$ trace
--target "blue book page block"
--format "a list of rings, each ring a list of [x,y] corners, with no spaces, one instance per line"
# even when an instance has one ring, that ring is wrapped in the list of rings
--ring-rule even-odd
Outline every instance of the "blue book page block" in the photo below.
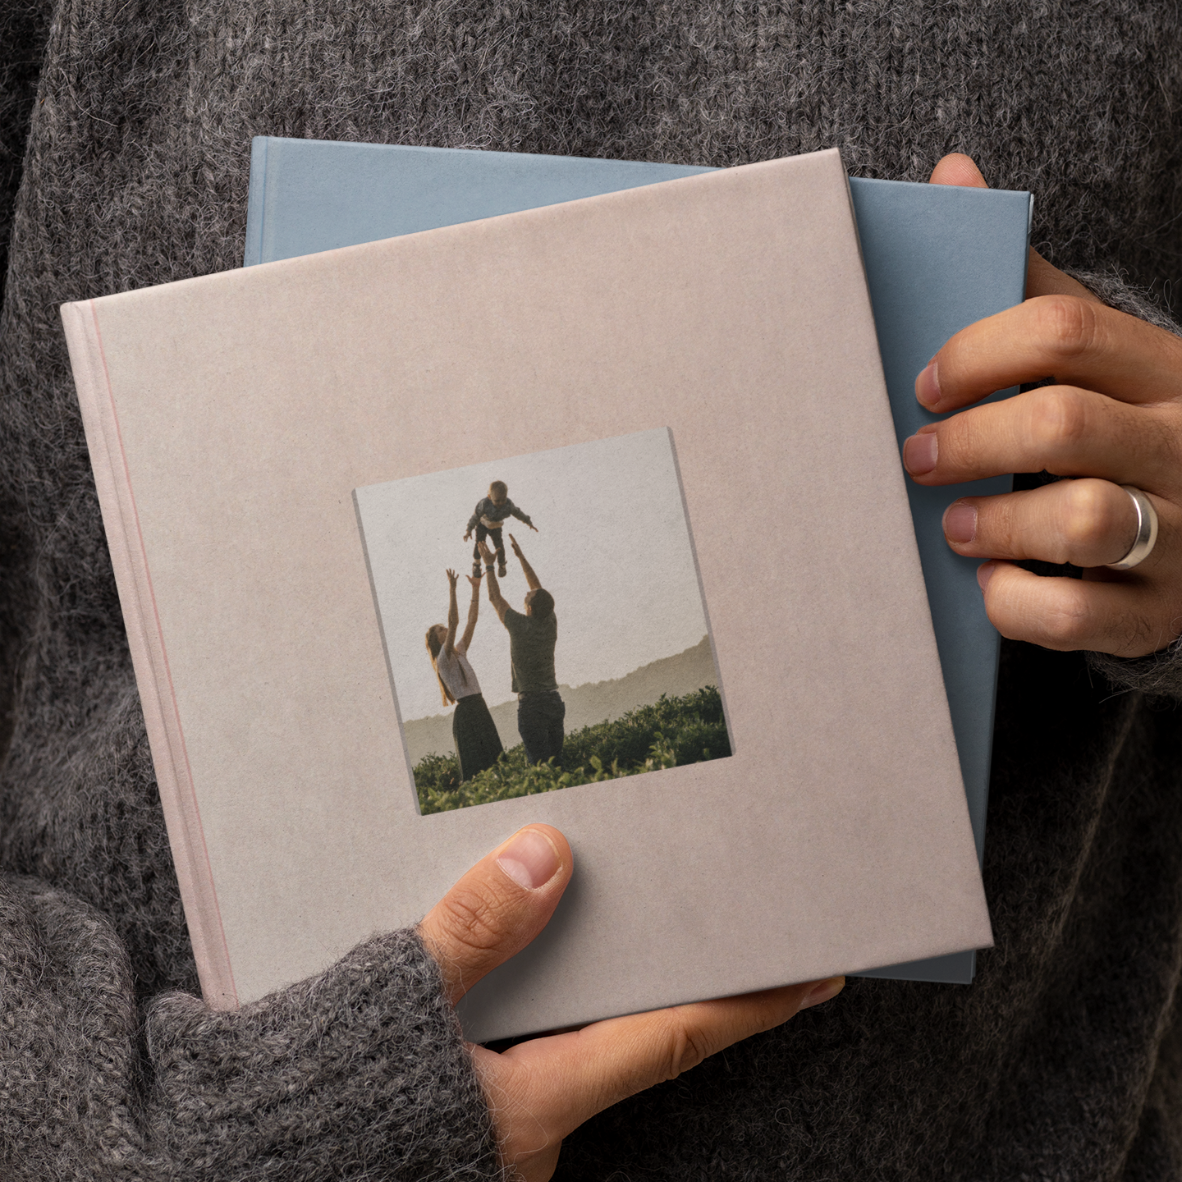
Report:
[[[248,266],[670,180],[712,170],[695,166],[494,152],[258,137],[253,142],[244,263]],[[914,378],[947,339],[972,322],[1010,307],[1023,299],[1031,202],[1030,193],[850,178],[850,184],[888,392],[899,443],[934,418],[914,398]],[[977,562],[955,554],[943,541],[942,512],[956,496],[1009,492],[1009,476],[952,487],[926,489],[908,481],[910,503],[978,856],[983,857],[999,641],[985,614],[976,579]],[[974,979],[975,953],[965,952],[861,973],[881,978],[968,984]]]

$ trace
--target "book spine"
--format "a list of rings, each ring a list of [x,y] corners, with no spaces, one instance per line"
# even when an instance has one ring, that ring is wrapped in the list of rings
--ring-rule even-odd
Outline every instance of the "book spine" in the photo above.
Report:
[[[94,300],[62,305],[61,312],[84,428],[141,702],[178,882],[204,998],[215,1009],[235,1009],[238,1003],[211,870],[160,629],[129,476],[125,461]]]
[[[244,252],[244,268],[263,262],[263,238],[266,202],[267,164],[269,137],[257,136],[252,138],[250,174],[247,207],[247,221]]]

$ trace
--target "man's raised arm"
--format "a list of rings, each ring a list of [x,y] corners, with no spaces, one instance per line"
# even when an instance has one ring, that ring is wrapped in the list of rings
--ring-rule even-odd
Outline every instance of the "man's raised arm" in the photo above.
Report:
[[[514,536],[510,533],[509,538],[513,552],[520,562],[530,590],[537,590],[541,588],[541,584],[532,568],[526,559]]]
[[[486,568],[485,575],[488,586],[488,595],[491,605],[503,624],[509,607],[500,590],[498,581],[494,572],[494,556],[485,542],[479,541],[478,547]]]

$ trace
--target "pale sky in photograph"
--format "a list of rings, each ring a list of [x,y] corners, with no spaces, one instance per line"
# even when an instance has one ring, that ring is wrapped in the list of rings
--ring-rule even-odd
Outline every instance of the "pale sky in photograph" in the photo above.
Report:
[[[506,482],[511,500],[532,519],[538,533],[513,518],[506,524],[504,538],[509,570],[500,587],[509,605],[521,612],[527,584],[508,542],[513,533],[544,587],[554,595],[558,620],[557,680],[571,686],[617,678],[657,659],[675,655],[700,642],[707,630],[669,434],[658,429],[361,488],[355,492],[402,719],[407,721],[444,711],[424,641],[428,625],[447,622],[447,567],[457,570],[461,635],[467,618],[473,543],[462,541],[468,519],[494,479]],[[490,706],[511,698],[508,636],[487,599],[487,589],[482,583],[479,623],[468,655]]]

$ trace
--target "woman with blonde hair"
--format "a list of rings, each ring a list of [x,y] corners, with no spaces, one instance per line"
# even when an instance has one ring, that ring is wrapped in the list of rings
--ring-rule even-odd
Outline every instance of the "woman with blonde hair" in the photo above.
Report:
[[[466,781],[479,772],[495,764],[503,750],[500,738],[467,655],[478,619],[481,578],[468,576],[472,591],[465,631],[457,642],[456,635],[459,619],[456,590],[458,577],[454,570],[448,568],[449,604],[447,624],[432,625],[426,632],[426,646],[438,679],[444,707],[455,703],[452,728],[461,781]]]

